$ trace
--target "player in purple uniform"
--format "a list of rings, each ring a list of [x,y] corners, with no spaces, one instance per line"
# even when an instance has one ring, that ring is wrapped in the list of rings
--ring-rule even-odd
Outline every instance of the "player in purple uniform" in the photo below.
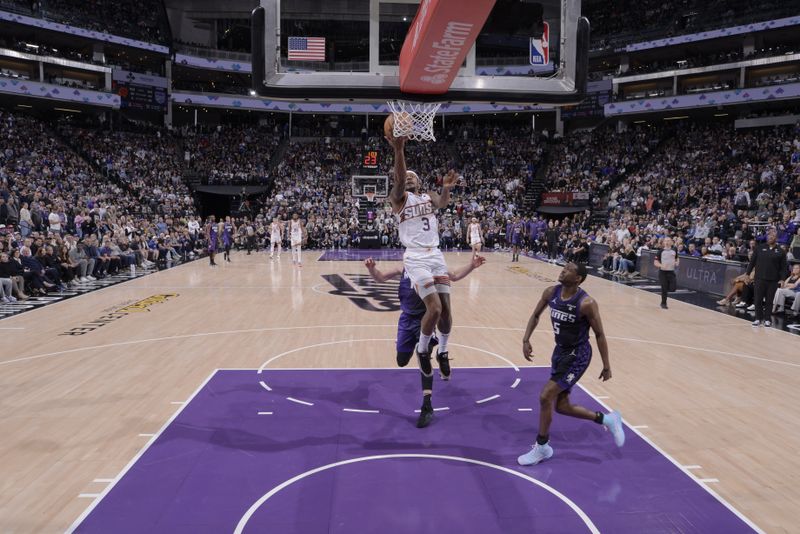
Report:
[[[396,341],[397,363],[399,367],[405,367],[413,355],[420,332],[422,319],[426,311],[426,306],[413,288],[410,278],[401,266],[386,272],[379,271],[373,258],[365,260],[365,265],[373,279],[378,282],[382,283],[397,277],[401,277],[398,289],[398,295],[401,307],[401,313],[398,323],[398,329]],[[423,428],[429,425],[433,417],[433,410],[431,402],[433,379],[433,373],[426,373],[420,368],[423,394],[423,403],[417,423],[417,428]],[[474,255],[470,263],[459,269],[448,273],[451,281],[456,281],[464,278],[475,269],[482,265],[486,262],[485,257]],[[440,375],[443,380],[449,380],[451,374],[448,352],[437,353],[437,362],[439,363]],[[434,334],[430,344],[431,350],[427,357],[430,358],[430,353],[438,342]]]
[[[230,216],[227,216],[225,219],[221,240],[224,247],[224,260],[230,262],[230,252],[233,242],[233,236],[236,230],[235,226],[232,222]]]
[[[523,244],[525,233],[525,225],[520,220],[518,216],[513,218],[513,222],[510,227],[510,232],[511,236],[510,238],[512,246],[512,262],[519,261],[519,255],[520,249]]]
[[[208,219],[205,230],[206,239],[208,244],[208,250],[210,262],[210,266],[216,266],[215,260],[215,256],[217,248],[218,239],[217,230],[217,226],[215,220],[215,216],[211,215]]]
[[[611,433],[617,446],[622,447],[625,439],[621,415],[616,411],[605,414],[591,411],[581,406],[571,404],[569,397],[570,391],[587,369],[591,361],[592,349],[589,340],[589,328],[593,329],[603,363],[603,369],[599,377],[605,382],[612,377],[606,340],[596,301],[579,287],[587,276],[585,264],[567,263],[558,277],[559,285],[549,287],[544,291],[529,320],[523,339],[523,354],[527,361],[532,361],[532,350],[530,338],[539,321],[540,316],[549,305],[556,346],[551,359],[551,377],[540,393],[540,405],[539,428],[536,442],[530,451],[518,458],[519,465],[534,465],[553,456],[553,450],[549,443],[549,430],[552,420],[552,412],[554,404],[556,412],[569,416],[593,421],[606,426]]]

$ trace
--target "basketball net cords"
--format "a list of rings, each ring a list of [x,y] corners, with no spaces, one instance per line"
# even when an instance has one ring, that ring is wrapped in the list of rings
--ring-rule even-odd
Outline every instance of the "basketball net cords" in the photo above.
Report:
[[[393,114],[394,118],[393,133],[394,137],[407,137],[412,140],[419,141],[436,141],[433,129],[434,119],[437,112],[442,103],[422,103],[398,100],[387,101],[388,106]]]

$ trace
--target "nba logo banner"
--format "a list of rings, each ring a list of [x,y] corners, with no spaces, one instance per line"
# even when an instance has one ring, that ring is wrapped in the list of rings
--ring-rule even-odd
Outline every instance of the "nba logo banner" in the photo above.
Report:
[[[530,38],[530,65],[547,65],[549,62],[549,23],[544,21],[544,27],[541,40],[534,37]]]

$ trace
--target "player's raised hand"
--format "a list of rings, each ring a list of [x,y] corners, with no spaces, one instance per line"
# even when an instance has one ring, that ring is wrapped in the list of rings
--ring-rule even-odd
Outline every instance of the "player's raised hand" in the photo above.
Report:
[[[366,268],[370,271],[372,270],[376,267],[376,263],[374,259],[370,257],[366,259],[364,263]]]
[[[471,261],[473,268],[477,268],[484,264],[486,262],[486,258],[482,256],[476,255],[474,255]]]
[[[443,179],[443,185],[449,187],[453,187],[457,184],[458,180],[458,175],[454,169],[450,169]]]
[[[384,137],[389,144],[397,151],[404,149],[405,144],[408,139],[408,137],[403,136],[397,137],[385,135]]]
[[[524,358],[528,361],[533,361],[532,348],[530,341],[523,341],[523,354]]]

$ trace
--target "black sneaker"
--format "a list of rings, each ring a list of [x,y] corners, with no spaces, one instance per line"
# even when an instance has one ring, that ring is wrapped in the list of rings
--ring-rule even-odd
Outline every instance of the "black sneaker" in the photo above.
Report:
[[[449,362],[449,351],[439,352],[437,351],[436,359],[439,367],[440,375],[443,380],[449,380],[451,375],[451,370]]]
[[[439,344],[438,338],[434,335],[431,339],[429,343],[429,352],[433,353],[434,348]]]
[[[431,361],[431,355],[430,348],[428,352],[420,352],[415,349],[417,355],[418,361],[419,366],[422,373],[426,376],[431,376],[433,372]]]
[[[416,424],[417,428],[424,428],[430,425],[432,421],[434,414],[432,407],[423,406]]]
[[[663,309],[668,309],[668,308],[667,304],[663,303],[662,303],[660,307]]]

